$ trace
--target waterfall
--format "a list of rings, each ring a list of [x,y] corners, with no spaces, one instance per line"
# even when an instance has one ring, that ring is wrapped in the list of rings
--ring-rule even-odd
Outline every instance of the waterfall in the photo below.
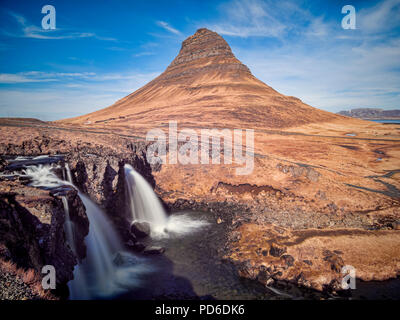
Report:
[[[149,223],[151,227],[151,236],[156,238],[167,237],[171,235],[178,236],[190,233],[200,229],[209,223],[206,221],[193,218],[187,215],[173,215],[168,217],[165,212],[159,199],[148,182],[137,172],[131,166],[126,164],[124,167],[125,173],[127,197],[129,201],[132,222],[137,221],[143,222],[144,221]]]
[[[69,167],[68,163],[65,163],[65,167],[66,177],[68,179],[63,179],[69,182],[71,184],[73,183],[72,180],[71,172]],[[63,172],[64,174],[64,169]]]
[[[163,232],[164,228],[166,228],[168,219],[160,201],[147,181],[137,172],[131,166],[126,164],[124,167],[125,171],[125,176],[127,188],[127,192],[131,213],[132,221],[148,222],[151,226],[152,232]]]
[[[141,274],[154,271],[150,268],[143,265],[143,260],[129,253],[123,251],[123,246],[116,232],[104,212],[92,201],[78,190],[78,194],[84,204],[89,222],[89,233],[85,239],[85,243],[87,248],[87,257],[74,268],[74,279],[68,283],[70,290],[70,299],[76,299],[107,298],[139,285],[138,278]],[[68,181],[61,180],[52,171],[53,167],[49,165],[40,165],[36,166],[32,165],[23,170],[21,176],[27,177],[31,179],[30,185],[43,188],[53,188],[65,185],[69,185],[77,189],[72,183],[71,172],[66,164],[63,177],[67,177]],[[66,238],[74,254],[76,250],[74,231],[74,224],[70,217],[70,210],[66,197],[62,197],[65,213],[65,227]],[[118,266],[115,258],[118,257]]]
[[[62,196],[62,200],[65,214],[65,225],[64,227],[67,240],[68,244],[70,245],[71,249],[76,256],[75,236],[74,235],[74,223],[71,221],[69,213],[69,206],[67,198],[64,196]]]

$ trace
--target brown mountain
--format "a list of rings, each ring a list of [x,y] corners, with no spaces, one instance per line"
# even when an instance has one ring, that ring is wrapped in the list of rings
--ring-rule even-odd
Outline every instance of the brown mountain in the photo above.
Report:
[[[185,40],[178,55],[162,74],[141,88],[106,108],[89,114],[64,121],[69,123],[94,125],[107,123],[107,126],[131,126],[143,128],[150,124],[153,126],[173,120],[178,120],[179,124],[212,127],[224,126],[230,128],[234,127],[259,128],[277,128],[290,127],[314,122],[329,121],[343,118],[341,117],[306,105],[299,99],[281,94],[253,76],[248,67],[243,64],[235,57],[226,41],[218,34],[207,29],[199,29],[196,33]]]

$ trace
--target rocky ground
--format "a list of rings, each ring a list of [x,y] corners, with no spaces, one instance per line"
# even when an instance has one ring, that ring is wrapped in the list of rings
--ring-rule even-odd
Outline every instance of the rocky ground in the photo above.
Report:
[[[55,300],[58,298],[50,292],[42,289],[41,279],[38,273],[32,269],[26,270],[17,268],[13,263],[0,259],[0,300]]]
[[[66,134],[64,127],[52,128],[28,124],[24,124],[23,134],[18,126],[0,126],[7,139],[0,144],[1,154],[54,154],[62,152],[70,166],[74,183],[105,209],[127,241],[131,239],[125,205],[123,164],[129,163],[141,173],[154,186],[156,191],[169,209],[189,209],[214,211],[227,225],[230,233],[223,256],[236,264],[241,276],[267,283],[284,280],[302,286],[320,290],[337,290],[341,275],[340,270],[343,265],[352,265],[356,268],[358,278],[366,280],[382,280],[395,277],[399,274],[399,225],[400,221],[399,202],[399,147],[396,127],[360,127],[357,139],[347,137],[344,133],[350,130],[342,129],[342,133],[332,132],[329,125],[323,131],[321,127],[299,128],[293,136],[290,131],[270,134],[264,149],[260,147],[253,175],[241,177],[232,174],[233,168],[226,165],[174,165],[150,166],[146,160],[144,139],[128,138],[124,135],[107,132],[86,132],[84,137],[81,130],[87,130],[77,127]],[[376,161],[379,156],[384,160]]]

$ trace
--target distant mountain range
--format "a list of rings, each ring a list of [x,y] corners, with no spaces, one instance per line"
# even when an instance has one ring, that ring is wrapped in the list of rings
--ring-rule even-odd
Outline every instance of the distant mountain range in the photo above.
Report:
[[[386,110],[378,108],[355,108],[357,109],[352,109],[348,111],[342,111],[338,112],[338,114],[351,117],[371,120],[386,119],[400,119],[400,110]]]

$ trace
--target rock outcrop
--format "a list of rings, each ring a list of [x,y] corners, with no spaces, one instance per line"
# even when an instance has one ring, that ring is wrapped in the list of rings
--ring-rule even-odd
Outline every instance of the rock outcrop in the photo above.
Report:
[[[61,196],[54,192],[31,187],[22,184],[18,181],[0,181],[0,254],[2,259],[15,263],[18,268],[33,269],[40,274],[43,265],[53,265],[56,270],[56,279],[58,284],[65,284],[73,278],[73,270],[78,261],[86,255],[85,245],[83,241],[88,232],[89,223],[85,213],[85,209],[74,188],[64,189],[62,195],[66,197],[69,207],[71,220],[77,222],[77,258],[73,253],[66,240],[64,230],[65,214]]]

